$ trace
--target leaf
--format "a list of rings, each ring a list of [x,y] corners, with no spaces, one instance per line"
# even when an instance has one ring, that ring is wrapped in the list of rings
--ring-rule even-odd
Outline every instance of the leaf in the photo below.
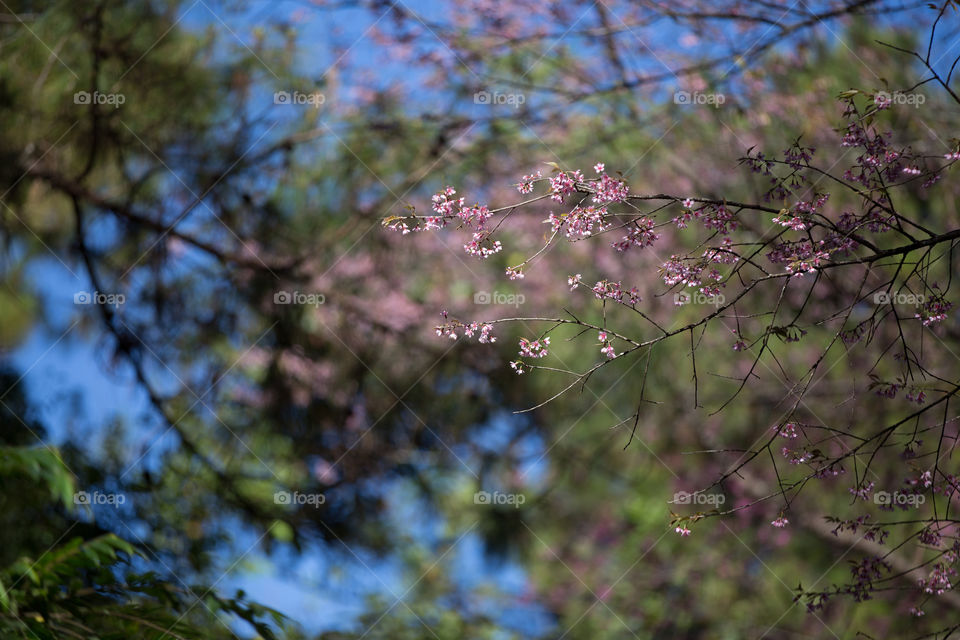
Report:
[[[544,164],[548,165],[548,166],[552,167],[553,171],[556,172],[562,172],[562,170],[560,166],[555,162],[545,162]]]
[[[294,537],[294,533],[292,527],[287,523],[281,520],[275,520],[270,526],[270,534],[278,541],[287,543],[292,541]]]
[[[401,216],[388,216],[381,221],[382,226],[388,226],[393,223],[400,220],[405,219]]]

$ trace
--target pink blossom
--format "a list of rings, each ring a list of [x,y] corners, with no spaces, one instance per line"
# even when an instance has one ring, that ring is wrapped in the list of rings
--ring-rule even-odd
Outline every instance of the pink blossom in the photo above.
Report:
[[[609,227],[609,224],[605,223],[604,219],[607,214],[606,208],[590,206],[584,208],[577,206],[571,212],[558,216],[553,213],[544,221],[551,224],[553,233],[563,229],[566,238],[585,238],[590,236],[596,231],[602,231]]]
[[[871,492],[876,484],[872,481],[868,483],[864,483],[857,487],[853,487],[849,488],[850,494],[861,500],[868,500]]]
[[[563,202],[564,197],[576,191],[576,176],[577,172],[572,176],[566,172],[561,172],[550,178],[551,198],[558,202]]]
[[[632,247],[642,248],[651,246],[662,236],[654,232],[655,222],[649,218],[643,217],[632,222],[628,233],[618,242],[611,243],[611,246],[621,253]]]
[[[927,579],[919,579],[919,585],[926,593],[939,595],[953,588],[949,577],[956,574],[956,570],[951,567],[947,567],[944,563],[936,563],[933,568]]]
[[[502,250],[502,245],[500,241],[489,241],[489,232],[483,231],[472,234],[471,242],[463,245],[464,249],[468,254],[476,256],[482,259],[486,259]]]
[[[791,422],[785,424],[781,427],[774,427],[777,431],[778,435],[785,438],[790,439],[794,439],[800,436],[799,435],[796,430],[796,424]]]
[[[621,282],[612,282],[605,280],[596,283],[592,289],[597,299],[611,299],[624,304],[635,305],[641,301],[638,289],[634,287],[627,292],[622,291]]]
[[[519,339],[520,352],[519,355],[526,357],[532,357],[541,358],[548,355],[548,350],[547,348],[550,343],[550,337],[545,337],[541,339],[530,341],[524,338]]]
[[[627,200],[629,192],[629,187],[625,181],[620,180],[613,178],[604,173],[600,178],[599,182],[595,183],[596,191],[593,198],[595,202],[602,204],[617,202],[623,202]]]
[[[599,341],[602,346],[601,353],[609,359],[612,359],[616,357],[616,352],[609,339],[609,337],[606,331],[600,331],[598,337]]]
[[[524,175],[521,180],[517,185],[518,191],[522,194],[528,194],[532,192],[535,181],[542,179],[542,175],[541,171],[538,171],[534,174]]]
[[[773,222],[785,227],[788,227],[796,231],[802,231],[806,229],[806,225],[800,217],[796,216],[790,216],[787,214],[781,214],[773,218]]]

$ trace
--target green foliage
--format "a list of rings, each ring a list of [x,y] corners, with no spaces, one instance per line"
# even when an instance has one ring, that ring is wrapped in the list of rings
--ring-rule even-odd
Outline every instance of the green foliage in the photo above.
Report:
[[[5,638],[115,640],[137,637],[151,640],[223,637],[234,637],[222,616],[234,615],[250,624],[263,639],[275,638],[269,622],[279,625],[284,621],[278,612],[248,602],[241,597],[230,599],[216,596],[209,587],[189,586],[153,573],[139,574],[131,570],[135,559],[146,557],[145,553],[116,535],[109,533],[86,539],[78,537],[58,542],[37,557],[22,557],[0,571],[0,635]],[[50,499],[72,507],[74,492],[73,476],[54,449],[46,448],[2,447],[0,451],[0,483],[5,484],[19,475],[47,484]]]

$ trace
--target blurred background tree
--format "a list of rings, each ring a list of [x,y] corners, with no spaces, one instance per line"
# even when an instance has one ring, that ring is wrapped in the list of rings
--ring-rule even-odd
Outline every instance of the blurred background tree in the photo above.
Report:
[[[793,602],[795,584],[842,582],[848,572],[815,522],[789,533],[757,534],[750,525],[766,513],[712,526],[692,551],[667,528],[673,492],[707,485],[723,464],[680,453],[753,436],[768,424],[779,397],[760,398],[711,419],[692,405],[687,348],[665,344],[649,381],[653,404],[628,448],[642,362],[594,377],[581,393],[518,415],[557,392],[557,380],[515,375],[506,365],[522,332],[502,335],[492,349],[437,340],[433,327],[445,307],[480,316],[486,299],[522,304],[524,315],[571,302],[552,286],[556,278],[610,263],[606,248],[583,243],[550,253],[525,281],[505,283],[500,275],[517,254],[476,262],[451,236],[404,240],[381,232],[381,219],[425,204],[445,184],[463,185],[469,199],[508,197],[518,177],[552,163],[628,167],[627,178],[655,192],[762,192],[766,185],[732,168],[750,145],[779,151],[801,135],[814,147],[834,139],[840,113],[834,96],[850,87],[910,86],[919,71],[875,39],[916,47],[933,17],[923,2],[484,3],[289,2],[280,4],[99,0],[90,2],[8,2],[0,15],[1,202],[3,239],[0,336],[9,370],[0,390],[4,430],[3,625],[12,637],[559,637],[781,637],[788,633],[850,637],[863,629],[883,638],[906,632],[908,621],[887,615],[888,602],[850,610],[839,603],[811,617]],[[265,573],[294,573],[311,560],[323,567],[295,592],[325,591],[324,611],[297,616],[261,582]],[[931,94],[920,118],[907,119],[898,130],[929,142],[955,127],[954,111]],[[683,108],[673,92],[709,89],[729,97],[719,109]],[[476,491],[522,492],[523,506],[476,504]],[[126,497],[123,506],[74,504],[80,493]],[[944,217],[951,190],[916,204]],[[38,362],[60,358],[71,376],[56,380]],[[706,363],[730,346],[706,343],[698,347]],[[575,349],[558,343],[553,354],[574,363]],[[322,505],[296,503],[294,496],[322,496]],[[521,229],[540,230],[546,208]],[[718,386],[700,401],[716,401],[725,391]],[[251,599],[292,615],[284,620]],[[573,313],[597,314],[587,300]]]

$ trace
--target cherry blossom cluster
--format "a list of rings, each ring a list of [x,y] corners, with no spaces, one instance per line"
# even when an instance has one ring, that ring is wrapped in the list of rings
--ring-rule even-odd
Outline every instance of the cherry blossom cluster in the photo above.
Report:
[[[850,494],[856,498],[864,501],[869,500],[875,484],[872,480],[871,482],[863,483],[857,487],[851,487],[849,490]]]
[[[858,562],[851,561],[851,572],[854,582],[845,589],[856,601],[860,602],[871,599],[871,594],[874,582],[883,578],[884,573],[889,573],[891,569],[890,564],[881,558],[870,556]]]
[[[550,343],[550,337],[549,336],[534,340],[530,340],[523,338],[519,339],[520,355],[524,357],[541,358],[548,356],[548,347]]]
[[[438,193],[433,195],[431,208],[436,215],[399,217],[388,218],[385,223],[388,228],[400,231],[405,235],[411,232],[433,231],[442,229],[455,220],[462,226],[474,230],[470,241],[462,245],[466,253],[485,259],[501,251],[503,247],[500,241],[490,239],[491,230],[487,228],[487,222],[493,215],[486,205],[466,206],[464,197],[456,197],[456,189],[448,186]],[[418,221],[412,229],[405,221],[412,217]]]
[[[565,237],[569,239],[589,237],[595,233],[609,228],[610,223],[604,221],[608,213],[606,208],[593,206],[583,207],[578,206],[568,213],[557,215],[551,212],[546,222],[551,224],[552,231],[556,233],[562,229]]]
[[[593,198],[595,202],[600,204],[619,203],[625,202],[629,196],[629,187],[625,180],[615,179],[604,172],[599,181],[594,183],[595,193]]]
[[[436,327],[436,334],[440,337],[447,337],[453,340],[459,339],[459,331],[469,339],[477,335],[478,342],[485,344],[491,344],[496,342],[496,338],[492,333],[494,328],[492,324],[475,322],[465,323],[449,318],[448,312],[442,311],[441,315],[445,323]]]
[[[616,352],[606,331],[600,331],[598,335],[598,339],[601,345],[601,353],[609,359],[612,359],[616,357]]]
[[[796,451],[786,447],[781,447],[781,453],[788,461],[791,465],[800,465],[811,461],[814,457],[812,453],[804,450],[800,451]]]
[[[612,243],[611,246],[619,252],[624,252],[632,247],[643,248],[652,246],[662,236],[654,231],[656,224],[653,219],[646,217],[640,217],[630,223],[628,232],[620,241]]]
[[[795,277],[823,272],[835,286],[851,284],[846,264],[861,264],[880,273],[889,266],[869,254],[912,242],[921,234],[912,228],[906,230],[889,191],[905,183],[931,185],[946,166],[960,159],[960,150],[936,157],[918,155],[908,147],[893,145],[890,132],[880,132],[848,100],[839,145],[856,151],[855,160],[832,182],[848,190],[836,196],[815,187],[824,172],[813,165],[816,149],[797,142],[773,158],[749,151],[743,163],[759,175],[764,204],[744,204],[731,199],[661,195],[633,195],[626,181],[607,173],[604,162],[592,166],[595,177],[586,178],[583,171],[557,168],[547,177],[540,171],[524,175],[515,187],[522,194],[543,193],[518,204],[494,209],[506,212],[541,201],[565,205],[558,211],[540,212],[536,219],[550,226],[548,245],[556,239],[583,241],[605,234],[613,237],[605,243],[633,267],[647,262],[630,250],[654,247],[666,234],[697,249],[682,249],[658,261],[660,281],[668,288],[691,288],[724,304],[722,292],[733,287],[736,301],[757,281],[775,280],[794,296],[811,278],[794,285]],[[832,449],[833,428],[824,440],[810,438],[810,433],[826,429],[790,415],[774,426],[768,446],[791,466],[776,460],[778,478],[829,481],[848,473],[843,463],[853,446]],[[455,224],[471,232],[467,253],[487,258],[504,248],[490,235],[501,225],[490,225],[491,209],[480,205],[470,207],[449,186],[433,197],[432,214],[418,222],[423,231]],[[918,498],[913,501],[883,501],[875,483],[855,464],[856,481],[844,487],[860,510],[877,509],[886,512],[918,508],[923,494],[957,495],[957,481],[944,473],[915,468],[895,495]],[[705,313],[701,326],[734,318],[724,330],[733,332],[738,361],[763,354],[769,336],[791,345],[819,327],[802,310],[784,326],[759,326],[756,339],[748,338],[762,313],[744,315],[734,308],[722,315]],[[869,556],[852,563],[852,583],[831,593],[804,594],[811,611],[822,607],[832,595],[845,594],[859,600],[868,599],[879,581],[891,578],[890,565],[883,559]],[[612,301],[645,315],[639,288],[626,289],[617,277],[577,273],[566,277],[571,292],[587,288],[599,302]],[[846,345],[872,340],[887,306],[855,304],[830,318],[838,321],[835,335]],[[881,397],[927,407],[935,386],[904,372],[891,382],[874,376],[871,391]],[[944,321],[953,305],[937,287],[924,281],[922,302],[917,305],[911,328],[920,331]],[[616,352],[616,340],[639,344],[612,329],[605,305],[601,327],[574,319],[585,329],[596,331],[600,367],[633,351]],[[883,545],[890,534],[890,523],[871,521],[868,512],[844,520],[834,519],[836,533],[849,530],[865,540]],[[518,375],[539,368],[534,362],[549,355],[550,337],[545,334],[537,338],[519,338],[519,358],[509,364]],[[919,583],[918,592],[937,594],[953,588],[955,556],[943,557]],[[494,342],[491,324],[448,322],[437,330],[439,335],[478,337],[480,342]],[[930,520],[915,533],[918,543],[942,552],[947,535]],[[777,530],[805,520],[790,513],[790,501],[762,519]],[[896,442],[913,466],[928,452],[915,432],[906,442]],[[699,513],[687,516],[674,514],[671,525],[680,537],[690,537],[693,524],[707,515]],[[540,252],[505,271],[510,280],[521,279]],[[661,325],[651,319],[667,338],[680,332]],[[907,283],[879,284],[889,292]],[[908,366],[917,358],[904,348]],[[649,201],[657,201],[647,210],[640,209]],[[878,284],[863,288],[873,294]]]
[[[777,430],[777,434],[783,438],[792,439],[799,437],[796,423],[789,422],[782,425],[783,426],[773,427]]]
[[[851,117],[841,141],[843,147],[858,148],[863,152],[856,158],[856,163],[843,174],[845,180],[863,185],[868,189],[876,192],[879,202],[884,203],[886,199],[886,185],[896,181],[905,175],[910,176],[921,175],[925,170],[920,167],[921,159],[908,148],[893,148],[890,143],[892,136],[891,132],[880,132],[871,126],[865,126],[863,119]],[[854,101],[850,100],[847,106],[847,115],[852,116],[856,114]]]
[[[920,319],[924,326],[929,326],[947,319],[947,312],[952,308],[953,304],[945,299],[941,296],[933,296],[925,301],[920,311],[915,314],[915,318]]]
[[[533,191],[535,183],[543,178],[541,170],[531,174],[522,176],[521,180],[517,185],[517,190],[522,194],[528,194]]]
[[[549,179],[551,194],[551,199],[557,202],[562,203],[565,197],[576,192],[578,183],[582,183],[584,178],[580,170],[570,172],[560,171]]]
[[[939,562],[934,565],[929,575],[926,579],[919,579],[919,585],[925,593],[938,595],[952,589],[951,577],[957,574],[956,568],[948,565],[955,563],[956,555],[951,552],[946,552],[947,562]]]
[[[704,296],[717,296],[720,292],[721,283],[723,276],[716,268],[707,269],[711,261],[718,262],[724,262],[735,261],[736,256],[726,251],[708,250],[701,259],[672,255],[670,259],[661,265],[660,272],[663,281],[669,288],[679,284],[686,287],[697,288]]]
[[[592,289],[597,299],[610,299],[624,304],[635,305],[641,301],[638,290],[635,286],[628,291],[623,291],[619,281],[615,282],[604,280],[596,283]]]
[[[775,264],[784,264],[787,272],[800,276],[814,272],[825,262],[829,259],[830,253],[826,248],[826,240],[820,240],[815,249],[809,239],[799,241],[787,241],[774,244],[772,250],[767,253],[768,260]]]

